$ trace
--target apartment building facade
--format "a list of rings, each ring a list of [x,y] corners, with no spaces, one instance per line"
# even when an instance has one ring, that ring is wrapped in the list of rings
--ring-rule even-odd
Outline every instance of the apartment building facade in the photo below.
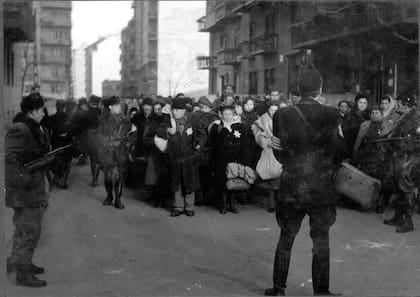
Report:
[[[395,95],[402,91],[417,92],[418,80],[418,47],[417,4],[413,2],[324,2],[280,1],[276,2],[256,1],[217,1],[207,1],[207,14],[198,20],[199,32],[210,32],[210,55],[197,57],[198,67],[209,71],[209,89],[211,94],[221,93],[223,85],[228,83],[234,85],[238,94],[264,95],[273,90],[279,90],[287,94],[298,91],[296,83],[300,67],[306,63],[312,63],[320,73],[323,80],[323,91],[333,104],[340,99],[352,99],[355,93],[365,92],[370,94],[375,102],[384,94]]]
[[[121,40],[121,54],[120,58],[121,64],[121,77],[122,95],[125,97],[146,96],[156,96],[157,92],[158,38],[158,1],[134,1],[132,7],[134,10],[134,16],[122,33]]]
[[[112,96],[121,96],[121,82],[118,80],[104,80],[102,83],[102,97],[104,98],[108,98]]]
[[[3,85],[4,94],[2,94],[4,99],[4,109],[6,126],[11,124],[13,118],[20,110],[20,103],[23,96],[28,94],[35,81],[34,74],[35,74],[34,53],[35,29],[34,30],[35,18],[33,14],[31,1],[22,1],[18,2],[12,1],[7,1],[2,4],[3,6],[2,16],[3,20],[3,26],[1,29],[3,32],[4,41],[3,45],[4,61],[2,70],[4,78]]]
[[[71,16],[72,6],[71,1],[34,1],[33,4],[35,13],[36,25],[36,39],[35,46],[37,65],[37,81],[41,88],[41,92],[46,98],[63,100],[68,98],[72,95],[71,84],[71,66],[72,62],[71,37],[71,31],[72,25]]]

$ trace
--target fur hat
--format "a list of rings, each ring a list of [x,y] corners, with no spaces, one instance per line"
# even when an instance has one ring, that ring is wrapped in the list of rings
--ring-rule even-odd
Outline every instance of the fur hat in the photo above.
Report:
[[[45,104],[44,102],[44,98],[40,95],[41,94],[36,92],[28,95],[29,96],[24,97],[20,105],[21,111],[26,114],[34,110],[36,110],[40,108],[43,108]]]
[[[149,98],[144,98],[142,102],[143,107],[145,105],[153,106],[154,104],[153,99]]]
[[[91,95],[89,99],[89,103],[92,104],[99,104],[101,100],[101,98],[95,95]]]
[[[416,106],[416,99],[413,95],[409,94],[403,94],[399,96],[398,96],[397,100],[400,100],[402,104],[406,105],[410,107]]]
[[[186,109],[186,100],[183,98],[175,98],[172,102],[172,109]]]

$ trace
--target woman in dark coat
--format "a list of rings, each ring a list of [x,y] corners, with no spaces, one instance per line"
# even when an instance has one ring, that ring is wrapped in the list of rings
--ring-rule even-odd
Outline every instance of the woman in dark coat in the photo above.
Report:
[[[222,205],[220,211],[221,215],[227,213],[227,205],[229,202],[229,210],[234,213],[239,213],[239,212],[235,205],[234,200],[233,193],[228,191],[226,187],[227,178],[226,173],[227,164],[232,162],[251,167],[251,153],[249,144],[252,139],[251,135],[245,125],[240,122],[234,120],[234,106],[228,105],[222,105],[221,108],[222,116],[222,120],[217,122],[211,127],[209,135],[209,143],[212,150],[212,163],[214,166],[216,185],[217,190],[222,199]]]
[[[341,126],[344,137],[346,148],[346,155],[351,157],[354,145],[362,123],[369,120],[368,103],[369,105],[368,96],[363,94],[357,94],[354,100],[356,106],[351,110],[348,121],[343,122]]]
[[[104,101],[105,111],[99,121],[99,133],[98,138],[99,142],[98,153],[98,159],[100,166],[104,173],[105,179],[105,188],[107,192],[107,198],[104,200],[103,205],[111,205],[114,199],[113,192],[115,195],[115,201],[114,206],[119,209],[123,209],[124,205],[121,203],[121,199],[123,184],[123,179],[128,159],[128,134],[131,129],[131,122],[122,115],[120,99],[114,96]]]

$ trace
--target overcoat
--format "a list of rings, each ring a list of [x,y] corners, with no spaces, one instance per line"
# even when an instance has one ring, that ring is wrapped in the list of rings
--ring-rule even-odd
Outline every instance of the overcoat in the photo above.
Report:
[[[224,188],[227,180],[226,171],[227,164],[233,162],[246,166],[251,167],[252,159],[252,152],[249,143],[254,140],[250,131],[242,123],[238,122],[232,124],[230,129],[226,128],[222,120],[220,122],[213,125],[210,130],[209,139],[212,155],[211,160],[211,164],[213,164],[217,186]]]
[[[170,160],[171,182],[171,191],[175,192],[179,190],[182,182],[184,194],[188,194],[193,192],[199,190],[200,186],[199,174],[200,158],[200,152],[196,149],[198,145],[203,148],[206,137],[206,132],[199,117],[196,113],[186,113],[185,120],[185,126],[182,132],[177,129],[175,134],[169,136],[168,141],[167,151]]]
[[[48,206],[48,192],[46,186],[46,177],[44,168],[37,169],[30,172],[25,172],[23,166],[24,164],[43,156],[50,150],[50,142],[46,133],[36,121],[25,117],[22,122],[15,123],[8,129],[5,140],[5,173],[6,195],[6,206],[14,208],[19,207],[27,207]]]

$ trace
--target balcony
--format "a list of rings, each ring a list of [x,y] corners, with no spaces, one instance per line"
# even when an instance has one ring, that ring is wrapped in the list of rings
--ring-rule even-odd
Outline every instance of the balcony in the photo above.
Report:
[[[197,59],[197,68],[201,70],[211,69],[215,69],[216,67],[216,65],[217,57],[213,56],[197,56],[196,61]]]
[[[198,26],[198,31],[201,32],[205,32],[206,28],[206,16],[205,16],[201,17],[201,18],[197,20]]]
[[[216,52],[217,58],[217,65],[236,65],[240,63],[240,51],[236,48],[224,48]]]
[[[43,9],[44,8],[50,8],[67,9],[72,9],[72,2],[70,1],[43,1],[41,5]]]
[[[417,4],[413,2],[401,2],[403,3],[392,2],[376,3],[360,3],[342,10],[341,12],[333,15],[315,15],[311,18],[305,21],[293,24],[290,27],[292,45],[294,48],[307,47],[316,43],[347,36],[353,34],[366,32],[381,28],[403,24],[413,24],[417,22]]]
[[[4,29],[5,39],[6,39],[12,42],[25,41],[34,41],[35,37],[35,18],[32,13],[31,2],[22,2],[6,1],[4,4],[4,9],[3,13],[4,21]]]
[[[45,38],[41,38],[41,44],[44,45],[55,45],[70,46],[71,44],[71,40],[69,39],[54,39],[50,38],[50,39]]]
[[[232,13],[232,9],[236,6],[238,1],[216,1],[216,5],[214,10],[208,12],[205,18],[204,25],[202,25],[200,32],[211,32],[219,30],[223,25],[227,23],[233,22],[240,16],[236,13]],[[199,27],[200,29],[200,24]]]
[[[41,19],[40,24],[41,22],[41,26],[50,27],[63,27],[70,28],[72,25],[70,17],[65,19],[63,18],[61,19]]]
[[[278,38],[277,34],[265,34],[267,35],[262,35],[251,39],[250,47],[251,55],[255,55],[272,54],[277,52],[278,48]]]

